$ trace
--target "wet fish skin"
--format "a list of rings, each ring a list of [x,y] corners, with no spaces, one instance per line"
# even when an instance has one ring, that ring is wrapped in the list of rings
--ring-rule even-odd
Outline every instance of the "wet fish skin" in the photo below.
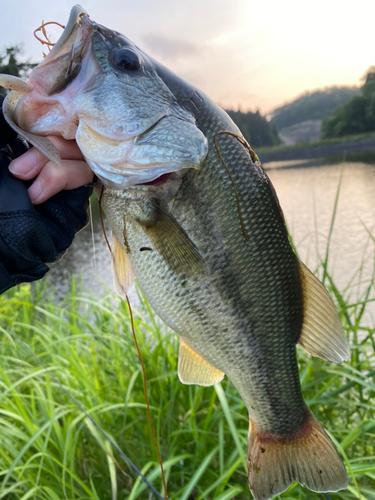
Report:
[[[268,499],[284,490],[296,479],[317,491],[330,491],[345,488],[347,484],[345,468],[332,444],[303,401],[299,380],[295,346],[301,333],[304,313],[299,263],[291,248],[280,207],[271,183],[258,162],[254,162],[251,153],[233,136],[222,134],[216,138],[223,159],[228,166],[238,192],[239,206],[248,238],[247,242],[242,230],[233,185],[215,147],[216,133],[223,131],[241,134],[229,117],[206,96],[161,67],[159,74],[175,96],[180,106],[193,111],[198,127],[208,140],[208,154],[198,170],[190,170],[180,179],[181,185],[167,196],[159,195],[156,188],[149,192],[146,186],[134,186],[122,191],[106,189],[102,200],[109,222],[120,242],[125,238],[128,255],[140,286],[156,313],[187,342],[190,347],[212,366],[226,374],[238,390],[247,407],[254,434],[250,434],[257,450],[249,454],[249,483],[254,498]],[[139,221],[152,220],[152,205],[155,200],[166,210],[186,234],[204,261],[204,271],[188,274],[171,266],[157,249]],[[325,456],[327,460],[323,460],[314,468],[306,463],[305,451],[298,457],[298,439],[309,449],[308,456]],[[277,450],[278,458],[272,457],[263,473],[262,458],[257,456],[258,449]],[[284,451],[287,471],[277,472],[277,461],[282,459]],[[257,436],[265,438],[268,445],[259,446]],[[301,458],[302,469],[293,464]],[[144,247],[153,248],[153,251],[141,252]],[[315,442],[308,441],[315,430]],[[258,482],[260,470],[264,477]],[[280,482],[270,484],[270,478]]]
[[[273,186],[257,160],[226,113],[201,92],[149,57],[122,35],[90,22],[79,6],[73,11],[84,27],[76,27],[74,15],[68,22],[69,28],[49,60],[34,73],[43,91],[43,73],[49,67],[47,94],[39,93],[35,102],[59,102],[59,106],[67,105],[66,95],[71,95],[69,133],[77,128],[77,140],[84,154],[103,182],[102,203],[115,236],[113,250],[116,289],[123,295],[135,275],[154,310],[181,338],[179,376],[184,383],[214,384],[226,374],[238,390],[248,409],[250,418],[248,460],[250,488],[254,498],[265,500],[285,490],[295,479],[315,491],[337,491],[347,486],[345,469],[331,441],[303,401],[299,380],[295,346],[298,341],[306,350],[327,360],[340,363],[348,358],[348,349],[336,311],[324,288],[298,260],[292,251],[280,207]],[[160,154],[163,170],[151,163],[147,179],[139,177],[133,165],[129,171],[118,163],[118,148],[136,148],[145,143],[150,146],[145,157],[157,161]],[[60,59],[58,50],[64,51],[64,44],[74,48],[80,28],[85,45],[79,71],[65,83],[60,71],[53,77],[51,69],[68,64],[66,54]],[[131,47],[143,61],[142,72],[127,74],[110,64],[117,44]],[[23,103],[33,101],[29,94],[28,100],[21,98],[14,119],[19,116],[25,127],[36,133],[47,134],[54,121],[41,116],[35,125]],[[189,158],[168,168],[168,158],[177,158],[181,152]],[[56,115],[61,134],[65,125],[62,117]],[[89,83],[85,81],[84,67],[89,68]],[[55,81],[62,90],[55,95]]]
[[[130,259],[141,287],[154,309],[171,328],[185,338],[193,348],[215,367],[226,373],[239,391],[249,410],[250,417],[262,423],[262,430],[272,432],[290,432],[303,423],[306,415],[300,388],[295,348],[302,322],[302,301],[297,262],[288,240],[288,236],[268,179],[258,164],[254,164],[248,151],[232,136],[220,136],[217,141],[223,157],[231,169],[238,191],[241,210],[249,241],[245,240],[239,220],[233,187],[226,171],[216,152],[213,142],[216,133],[224,129],[239,133],[228,119],[218,119],[210,104],[201,106],[198,123],[210,144],[208,157],[198,171],[191,171],[186,174],[169,213],[184,229],[197,248],[206,266],[205,272],[191,276],[166,267],[163,257],[157,252],[139,252],[140,248],[153,245],[137,220],[149,213],[149,194],[130,204],[125,194],[105,190],[103,204],[110,223],[120,239],[122,234],[123,218],[125,218],[127,239],[130,249]],[[157,200],[167,205],[170,200]]]

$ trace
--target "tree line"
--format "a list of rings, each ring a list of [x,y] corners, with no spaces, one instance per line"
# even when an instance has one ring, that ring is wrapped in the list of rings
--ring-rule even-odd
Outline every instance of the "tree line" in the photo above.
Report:
[[[278,129],[291,126],[307,120],[321,120],[330,115],[333,111],[341,106],[349,100],[359,92],[359,87],[339,86],[335,86],[316,90],[304,92],[304,93],[291,102],[274,109],[272,113],[271,124],[276,125]]]
[[[241,131],[245,138],[253,148],[264,146],[269,146],[281,144],[280,138],[278,136],[277,129],[274,125],[270,124],[266,118],[261,115],[259,111],[253,112],[250,111],[246,112],[230,110],[225,110]]]
[[[365,82],[361,88],[359,94],[355,96],[345,104],[332,113],[331,115],[323,120],[322,129],[322,137],[325,138],[339,137],[349,135],[375,131],[375,66],[371,66],[367,71],[364,78]]]

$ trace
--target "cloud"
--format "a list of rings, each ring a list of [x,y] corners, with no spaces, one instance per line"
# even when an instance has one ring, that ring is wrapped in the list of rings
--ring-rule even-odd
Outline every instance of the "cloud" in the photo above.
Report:
[[[154,56],[171,61],[176,61],[182,58],[193,57],[202,53],[202,45],[193,43],[193,42],[187,40],[164,37],[164,36],[156,34],[146,34],[142,40],[143,44],[142,45],[148,52]]]

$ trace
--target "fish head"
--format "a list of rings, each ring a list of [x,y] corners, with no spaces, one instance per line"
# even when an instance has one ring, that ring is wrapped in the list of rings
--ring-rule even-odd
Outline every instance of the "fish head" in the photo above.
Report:
[[[14,120],[20,129],[38,136],[61,135],[66,139],[75,139],[89,165],[107,188],[122,189],[134,185],[148,183],[173,172],[183,173],[192,168],[199,168],[207,153],[207,139],[197,125],[194,114],[183,104],[193,87],[179,79],[178,93],[171,87],[178,77],[151,58],[126,37],[91,20],[87,13],[78,5],[72,9],[68,23],[61,37],[47,56],[30,74],[28,86],[17,102],[14,113]]]

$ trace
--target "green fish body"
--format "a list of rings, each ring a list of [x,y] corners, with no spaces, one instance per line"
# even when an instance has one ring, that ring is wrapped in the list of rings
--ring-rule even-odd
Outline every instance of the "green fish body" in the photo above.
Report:
[[[296,257],[290,245],[282,213],[273,187],[255,155],[227,114],[201,92],[149,57],[125,37],[91,21],[81,7],[76,6],[61,38],[44,62],[31,73],[29,87],[0,78],[0,83],[16,88],[4,104],[7,120],[53,160],[57,155],[41,135],[53,133],[76,139],[87,161],[101,181],[101,201],[114,234],[112,250],[115,288],[124,297],[135,278],[154,310],[181,338],[178,371],[182,383],[208,386],[218,382],[226,375],[238,390],[248,410],[250,419],[248,453],[249,486],[255,499],[266,500],[284,491],[296,480],[314,491],[336,491],[347,487],[346,471],[332,442],[303,401],[299,379],[296,351],[297,342],[311,354],[338,363],[349,359],[349,352],[336,310],[323,286]]]
[[[303,282],[310,278],[308,272],[298,261],[291,247],[282,214],[271,182],[254,156],[237,138],[228,134],[215,135],[220,131],[239,132],[227,116],[201,94],[195,94],[197,124],[208,140],[208,155],[198,170],[191,170],[184,175],[177,191],[161,186],[136,186],[123,191],[104,189],[102,201],[110,225],[126,253],[142,290],[155,311],[182,338],[179,363],[179,375],[182,382],[209,385],[219,381],[226,374],[240,394],[249,412],[250,423],[249,446],[249,483],[255,499],[269,498],[283,491],[296,479],[315,491],[333,491],[347,487],[347,479],[345,469],[332,443],[303,401],[296,357],[296,343],[300,340],[304,319]],[[168,223],[178,229],[185,241],[181,242],[169,228]],[[345,360],[345,349],[338,350]],[[231,172],[231,180],[223,161]],[[220,156],[215,146],[215,136]],[[185,251],[180,252],[183,242]]]

